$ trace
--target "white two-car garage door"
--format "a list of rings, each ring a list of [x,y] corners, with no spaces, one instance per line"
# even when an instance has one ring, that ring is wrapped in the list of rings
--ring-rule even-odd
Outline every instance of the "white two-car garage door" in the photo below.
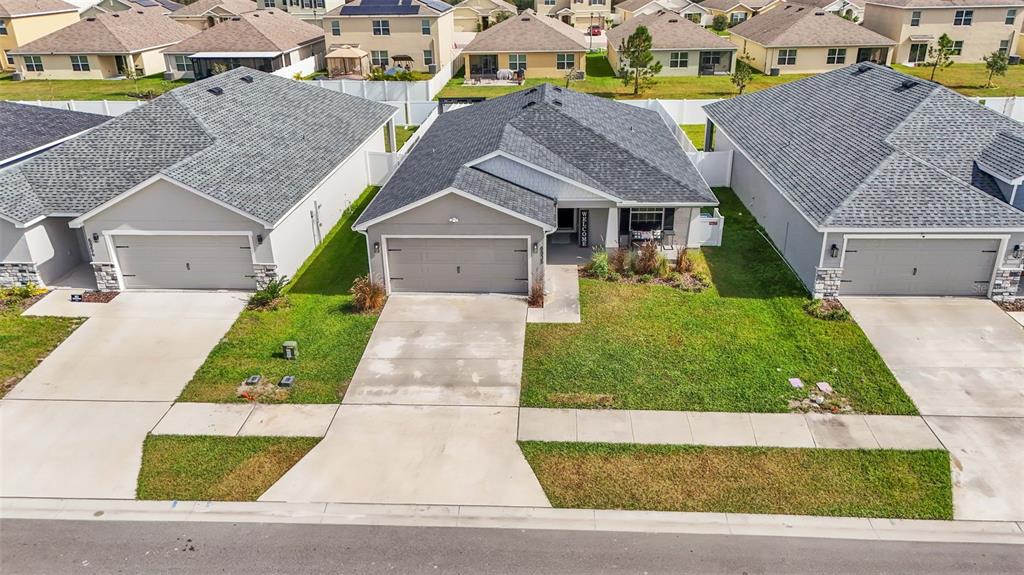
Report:
[[[840,295],[970,296],[987,296],[1000,244],[999,240],[979,239],[850,239],[847,243],[840,290]]]
[[[390,287],[393,292],[505,293],[524,294],[528,289],[528,240],[521,238],[498,239],[482,238],[391,238],[386,240],[387,252],[387,265]]]
[[[126,289],[255,289],[255,282],[251,249],[247,236],[235,235],[200,236],[195,235],[129,235],[113,237],[119,265]]]

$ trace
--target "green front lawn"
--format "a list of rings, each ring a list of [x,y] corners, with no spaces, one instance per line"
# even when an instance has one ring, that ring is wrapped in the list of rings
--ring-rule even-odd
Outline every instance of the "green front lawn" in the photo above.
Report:
[[[0,76],[0,100],[137,100],[150,95],[155,96],[188,83],[188,80],[165,81],[161,74],[141,78],[136,81],[126,80],[32,80],[14,81],[9,74]]]
[[[13,302],[7,305],[0,303],[0,347],[3,351],[0,355],[0,398],[2,398],[44,358],[73,332],[85,319],[79,318],[26,316],[19,315],[27,307],[18,302]]]
[[[993,77],[993,88],[986,88],[988,73],[983,63],[977,64],[955,64],[947,68],[941,68],[936,71],[935,78],[936,82],[970,97],[999,97],[1024,95],[1024,65],[1010,66],[1005,77]],[[920,77],[927,80],[931,77],[932,69],[928,67],[910,67],[898,65],[893,67],[898,71]]]
[[[808,397],[806,392],[791,387],[787,379],[799,376],[808,387],[825,380],[860,413],[915,414],[916,409],[859,327],[852,321],[824,321],[809,316],[801,307],[809,300],[805,288],[757,230],[756,222],[729,188],[715,189],[725,221],[723,247],[702,249],[714,286],[696,295],[665,286],[615,283],[589,279],[580,279],[582,324],[528,324],[526,336],[521,405],[535,407],[607,407],[630,409],[760,412],[786,412],[789,400]]]
[[[285,401],[291,403],[334,403],[340,401],[360,359],[377,319],[377,315],[356,313],[350,309],[351,297],[348,292],[353,280],[368,271],[367,255],[364,237],[351,230],[351,226],[376,192],[372,186],[353,205],[299,270],[288,290],[288,307],[271,311],[243,311],[227,334],[211,353],[181,394],[179,401],[204,402],[243,402],[236,395],[237,386],[249,375],[259,374],[273,382],[285,375],[294,375],[297,381]],[[298,360],[291,361],[280,358],[280,345],[289,339],[298,342]]]
[[[141,468],[138,479],[137,498],[146,500],[254,501],[315,446],[321,439],[317,437],[181,436],[148,436],[144,442]]]
[[[418,126],[396,126],[395,131],[398,144],[398,150],[402,149],[407,141],[411,138],[418,128]],[[390,143],[386,138],[385,145],[385,151],[392,152]]]
[[[952,520],[953,516],[949,455],[943,450],[902,451],[648,445],[521,442],[521,448],[553,507],[701,512],[717,512]]]
[[[729,76],[675,77],[663,76],[656,79],[655,85],[638,95],[633,95],[632,86],[624,86],[609,63],[604,52],[587,55],[586,79],[570,83],[570,89],[604,97],[623,99],[639,98],[682,99],[711,99],[732,97],[738,93],[731,83]],[[528,78],[523,86],[475,86],[465,85],[463,76],[457,76],[450,81],[437,97],[494,97],[518,91],[528,87],[547,82],[564,86],[565,78]],[[807,76],[803,75],[769,76],[757,72],[746,89],[751,92],[784,83]]]

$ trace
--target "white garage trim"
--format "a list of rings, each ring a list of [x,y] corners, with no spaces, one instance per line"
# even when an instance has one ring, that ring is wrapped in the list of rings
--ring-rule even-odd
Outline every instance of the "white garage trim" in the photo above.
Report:
[[[488,201],[453,187],[450,187],[410,203],[353,227],[355,231],[365,232],[373,225],[414,209],[425,204],[449,194],[454,194],[485,206],[501,213],[537,226],[546,231],[554,231],[554,227]]]
[[[912,239],[925,240],[999,240],[999,246],[997,255],[989,280],[989,286],[986,297],[991,297],[996,274],[1005,258],[1007,244],[1010,238],[1009,234],[971,234],[967,235],[959,234],[921,234],[850,234],[844,235],[839,268],[845,269],[846,252],[849,240],[863,240],[874,239],[883,240],[887,239],[898,240],[908,240]]]
[[[110,264],[114,266],[118,283],[119,291],[124,291],[125,287],[122,271],[114,247],[113,236],[238,236],[246,236],[250,247],[251,261],[256,266],[256,246],[252,232],[244,231],[169,231],[163,230],[159,231],[137,230],[103,230],[102,234],[108,247],[108,252],[111,256],[111,262],[99,262],[95,261],[91,263]],[[268,263],[259,265],[273,265],[273,261]]]
[[[389,235],[381,235],[381,244],[384,279],[387,294],[392,294],[391,290],[388,257],[388,239],[507,239],[521,239],[526,242],[527,254],[527,290],[531,289],[533,285],[532,277],[533,273],[533,254],[531,242],[532,238],[528,235],[458,235],[454,234],[444,235],[412,235],[393,234]],[[403,292],[407,294],[416,292]]]

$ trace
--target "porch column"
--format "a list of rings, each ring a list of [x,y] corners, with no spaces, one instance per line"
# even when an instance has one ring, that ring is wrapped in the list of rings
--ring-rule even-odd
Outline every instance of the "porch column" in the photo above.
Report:
[[[618,248],[619,210],[617,207],[610,207],[608,211],[607,225],[605,237],[605,248]]]
[[[397,146],[396,127],[394,116],[393,115],[386,125],[391,153],[396,153],[399,151]]]
[[[463,54],[464,64],[464,79],[467,81],[471,79],[470,68],[470,54]]]

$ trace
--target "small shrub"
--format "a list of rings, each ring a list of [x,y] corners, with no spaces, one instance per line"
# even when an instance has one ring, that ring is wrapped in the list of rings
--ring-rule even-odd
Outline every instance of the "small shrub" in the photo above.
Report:
[[[639,275],[645,275],[654,274],[657,270],[659,253],[657,244],[651,241],[643,243],[638,251],[633,263],[633,271]]]
[[[657,259],[656,274],[658,278],[663,279],[668,279],[672,272],[671,266],[667,258],[659,254]]]
[[[284,289],[288,282],[287,276],[283,276],[269,281],[266,286],[253,293],[248,302],[248,308],[253,309],[265,309],[277,307],[284,295]]]
[[[637,279],[638,282],[643,283],[648,283],[653,282],[654,278],[653,274],[641,274]]]
[[[832,299],[815,299],[804,304],[804,310],[811,316],[822,320],[831,321],[844,321],[851,318],[849,313],[838,300]]]
[[[684,249],[680,248],[678,251],[675,267],[675,271],[681,274],[689,273],[693,268],[693,262],[689,257]]]
[[[614,282],[618,282],[622,280],[622,275],[617,272],[612,271],[608,275],[606,279],[609,281]]]
[[[602,250],[596,250],[592,256],[588,266],[590,274],[600,279],[606,279],[610,272],[608,252]]]
[[[31,298],[41,294],[46,293],[47,290],[38,286],[33,283],[29,283],[23,286],[14,286],[6,288],[0,288],[0,300],[13,302]]]
[[[611,252],[609,256],[609,265],[611,270],[619,274],[625,274],[630,268],[630,253],[628,249],[620,248]]]
[[[691,272],[690,276],[700,284],[704,288],[709,288],[712,284],[711,277],[706,271],[702,270],[696,270]]]
[[[387,299],[386,292],[383,284],[374,280],[367,275],[356,278],[353,282],[350,292],[353,296],[353,306],[357,312],[370,312],[379,311],[384,305]]]
[[[544,287],[542,282],[534,282],[529,292],[527,300],[528,306],[534,308],[542,308],[544,305],[545,294],[544,293]]]

